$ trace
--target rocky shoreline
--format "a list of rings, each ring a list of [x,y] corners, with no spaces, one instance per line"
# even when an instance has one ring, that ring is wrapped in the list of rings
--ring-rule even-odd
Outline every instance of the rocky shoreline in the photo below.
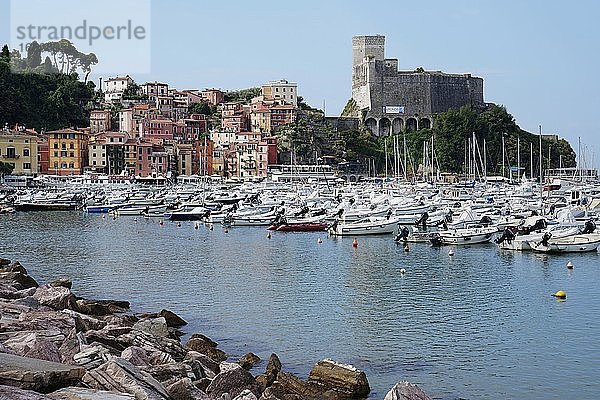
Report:
[[[180,339],[183,334],[179,329],[187,322],[169,310],[140,315],[128,315],[129,303],[125,301],[83,299],[71,292],[72,282],[68,279],[60,279],[40,286],[20,263],[0,258],[0,399],[65,400],[293,400],[343,400],[367,398],[370,389],[366,374],[352,366],[325,359],[315,364],[305,381],[282,369],[282,364],[277,355],[271,354],[264,371],[253,375],[251,371],[262,361],[255,354],[249,353],[232,363],[225,352],[214,341],[200,333],[193,334],[184,345]],[[425,400],[431,399],[416,386],[406,382],[400,382],[385,395],[385,400]]]

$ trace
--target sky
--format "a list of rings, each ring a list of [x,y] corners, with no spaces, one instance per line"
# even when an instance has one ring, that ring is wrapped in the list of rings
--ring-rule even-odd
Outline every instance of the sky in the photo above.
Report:
[[[269,80],[284,79],[298,83],[298,92],[312,105],[326,108],[327,115],[338,115],[351,95],[351,40],[354,35],[382,34],[386,36],[386,57],[399,59],[400,69],[424,68],[454,73],[470,73],[484,78],[484,100],[504,105],[523,129],[536,133],[540,124],[544,133],[555,133],[569,140],[576,152],[578,137],[588,151],[587,160],[598,166],[600,144],[598,111],[600,107],[600,37],[600,1],[586,0],[569,2],[549,0],[504,0],[404,1],[305,0],[300,2],[267,0],[239,1],[148,0],[150,9],[149,39],[150,47],[149,65],[145,73],[131,74],[136,81],[159,80],[179,89],[215,87],[223,89],[236,89],[257,86]],[[0,43],[10,42],[10,0],[0,0]],[[111,12],[118,12],[119,4],[129,0],[110,3],[106,1],[78,1],[91,9],[95,5]],[[43,13],[48,18],[71,15],[63,6]],[[13,0],[22,5],[32,4],[33,0]],[[112,75],[130,72],[125,68]],[[91,76],[97,81],[98,73]]]

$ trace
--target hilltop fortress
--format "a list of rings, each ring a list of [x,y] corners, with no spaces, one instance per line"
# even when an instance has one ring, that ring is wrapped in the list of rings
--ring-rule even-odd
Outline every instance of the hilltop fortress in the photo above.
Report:
[[[484,105],[483,88],[483,79],[466,74],[450,74],[439,71],[426,71],[420,68],[414,71],[399,71],[398,59],[385,59],[385,36],[378,35],[374,36],[354,36],[352,42],[353,57],[352,76],[352,114],[361,118],[366,127],[379,136],[398,133],[405,129],[409,131],[432,127],[434,114],[440,113],[466,105],[480,107]]]

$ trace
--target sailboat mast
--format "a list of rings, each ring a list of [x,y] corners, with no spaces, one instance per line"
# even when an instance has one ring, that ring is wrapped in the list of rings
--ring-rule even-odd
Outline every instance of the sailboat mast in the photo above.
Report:
[[[520,137],[518,137],[517,140],[517,177],[519,181],[520,179]]]
[[[502,133],[502,155],[502,176],[504,179],[505,175],[505,133]]]
[[[385,162],[385,176],[387,179],[388,175],[388,156],[387,141],[387,137],[388,136],[384,137],[384,144]]]
[[[540,124],[539,126],[539,173],[540,185],[542,185],[543,173],[542,168],[542,127]]]
[[[403,149],[404,167],[404,178],[406,182],[407,180],[407,154],[406,137],[406,133],[404,133],[403,136]]]

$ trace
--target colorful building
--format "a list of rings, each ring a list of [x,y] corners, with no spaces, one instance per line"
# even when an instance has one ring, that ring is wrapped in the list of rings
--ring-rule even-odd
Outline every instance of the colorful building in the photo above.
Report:
[[[93,134],[100,132],[107,131],[111,130],[111,114],[109,110],[92,110],[90,113],[90,133]]]
[[[38,138],[37,133],[33,130],[28,130],[23,127],[17,127],[14,131],[7,128],[0,131],[0,161],[13,167],[12,175],[32,175],[38,173]]]
[[[48,132],[49,156],[49,172],[58,175],[78,175],[83,173],[83,168],[88,165],[88,139],[87,134],[79,130],[69,128]]]

